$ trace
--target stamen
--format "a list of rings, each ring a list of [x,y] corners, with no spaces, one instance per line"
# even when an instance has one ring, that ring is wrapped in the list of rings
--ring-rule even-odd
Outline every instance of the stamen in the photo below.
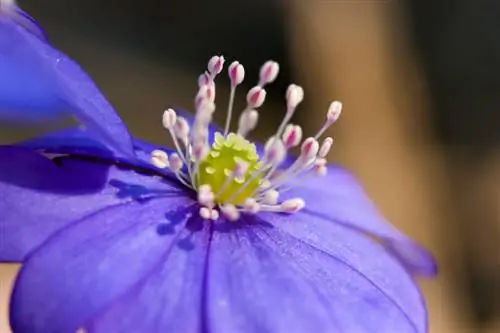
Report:
[[[166,109],[168,110],[164,111],[163,118],[163,125],[169,132],[171,136],[177,152],[179,157],[182,161],[184,164],[188,164],[186,160],[182,150],[179,144],[177,136],[174,132],[174,127],[176,123],[177,120],[176,113],[173,109]]]
[[[212,220],[214,221],[218,219],[219,218],[219,214],[217,210],[206,207],[201,207],[199,211],[199,216],[206,220]]]
[[[283,141],[287,150],[288,149],[295,147],[299,144],[300,144],[302,137],[302,130],[300,126],[290,124],[286,126],[286,127],[283,134]]]
[[[245,72],[244,67],[236,61],[230,65],[229,70],[229,77],[231,82],[230,95],[225,127],[224,136],[228,134],[230,126],[231,121],[234,102],[235,93],[237,85],[241,84],[244,78]]]
[[[286,126],[292,117],[295,111],[297,106],[302,102],[304,94],[302,87],[294,84],[291,84],[288,88],[286,93],[287,109],[285,116],[277,131],[275,135],[276,139],[280,137]]]
[[[264,103],[266,96],[266,92],[263,88],[259,86],[256,86],[251,89],[250,90],[247,95],[247,99],[248,109],[255,109],[260,107]]]
[[[213,56],[209,61],[208,66],[208,70],[213,79],[215,76],[222,72],[225,60],[223,56]]]
[[[333,143],[333,139],[331,137],[327,137],[323,142],[319,151],[318,156],[322,158],[325,158],[328,154],[330,150]]]
[[[333,138],[327,137],[320,144],[319,139],[331,125],[337,121],[343,108],[341,102],[332,102],[329,107],[324,124],[316,134],[302,141],[303,132],[300,126],[289,123],[298,105],[303,101],[304,91],[299,85],[291,84],[286,91],[286,112],[274,135],[266,143],[263,154],[259,159],[255,145],[244,138],[256,127],[259,116],[257,109],[262,106],[266,98],[265,86],[275,81],[279,72],[279,65],[273,61],[267,61],[260,69],[258,84],[248,91],[246,98],[247,104],[239,118],[237,134],[230,132],[236,88],[245,78],[245,68],[237,61],[232,62],[228,69],[228,74],[230,81],[230,93],[226,119],[223,133],[215,133],[215,139],[213,143],[208,142],[209,126],[216,108],[215,103],[216,90],[215,77],[222,72],[225,60],[222,56],[213,56],[208,63],[207,70],[198,77],[198,90],[195,100],[195,117],[191,128],[186,119],[179,117],[173,109],[168,109],[164,112],[162,123],[172,137],[177,152],[168,154],[161,150],[154,150],[151,154],[151,163],[161,169],[169,168],[184,185],[197,190],[200,217],[207,220],[215,220],[219,218],[219,211],[229,221],[237,221],[242,213],[255,214],[261,211],[288,213],[296,213],[306,205],[300,197],[279,202],[280,195],[291,188],[294,184],[304,182],[310,176],[323,176],[328,172],[326,158],[333,144]],[[289,150],[300,145],[300,156],[287,168],[278,172]]]
[[[253,198],[247,198],[249,199],[245,200],[244,207],[244,211],[249,213],[254,214],[258,213],[260,210],[260,204]]]
[[[277,62],[273,61],[268,61],[261,67],[260,74],[260,79],[258,85],[262,87],[263,87],[268,84],[274,82],[279,72],[279,65]]]
[[[279,196],[279,192],[275,190],[271,189],[268,189],[263,195],[263,202],[266,204],[271,205],[275,205],[278,201]]]
[[[234,205],[230,204],[225,204],[219,207],[224,216],[230,221],[235,221],[239,219],[240,215],[240,214],[238,210]]]
[[[161,150],[153,150],[151,154],[151,161],[153,165],[160,169],[164,169],[169,167],[170,166],[168,157],[167,153]]]
[[[256,127],[258,120],[258,112],[255,110],[251,109],[243,112],[241,116],[240,115],[239,125],[237,133],[243,137],[247,137],[245,136]]]
[[[325,123],[315,136],[315,140],[322,136],[327,129],[334,123],[338,120],[341,114],[342,108],[342,103],[338,101],[335,101],[330,104],[327,114],[327,119]]]
[[[301,210],[305,205],[305,203],[303,199],[299,198],[293,198],[295,199],[290,199],[285,201],[281,204],[281,208],[287,213],[295,213]]]

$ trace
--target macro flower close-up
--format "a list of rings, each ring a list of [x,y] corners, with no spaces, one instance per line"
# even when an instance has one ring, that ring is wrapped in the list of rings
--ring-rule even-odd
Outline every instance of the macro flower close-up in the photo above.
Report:
[[[157,146],[134,137],[85,72],[77,64],[53,47],[35,21],[10,1],[0,1],[0,119],[11,121],[43,121],[66,113],[81,124],[14,144],[0,146],[0,261],[22,265],[12,290],[9,319],[13,333],[133,333],[187,332],[240,333],[426,333],[428,329],[426,304],[414,278],[435,276],[437,269],[432,255],[386,221],[367,196],[354,176],[342,167],[326,162],[335,140],[324,134],[340,118],[342,103],[335,101],[325,107],[325,125],[309,135],[290,120],[305,96],[302,87],[291,83],[285,95],[283,118],[274,135],[262,144],[251,140],[251,133],[266,116],[259,111],[266,100],[266,86],[275,80],[280,68],[274,60],[263,63],[256,84],[246,95],[247,106],[240,114],[232,109],[237,88],[248,74],[237,60],[226,66],[224,56],[213,56],[198,79],[198,91],[194,99],[194,114],[170,108],[159,114],[156,131],[164,131],[170,135],[170,148]],[[230,79],[229,106],[216,106],[216,77],[227,73]],[[227,120],[220,128],[211,121],[214,112],[227,112]],[[232,118],[239,120],[233,129]]]

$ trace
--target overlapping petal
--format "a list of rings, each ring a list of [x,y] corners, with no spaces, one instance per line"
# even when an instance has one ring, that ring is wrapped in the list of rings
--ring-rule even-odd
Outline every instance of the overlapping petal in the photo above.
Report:
[[[105,160],[110,163],[119,162],[132,166],[150,170],[152,172],[173,177],[172,173],[167,169],[162,170],[155,167],[151,162],[151,154],[153,150],[160,149],[170,153],[171,149],[155,145],[145,141],[136,138],[132,139],[135,153],[135,158],[124,158],[119,155],[115,149],[104,145],[94,138],[89,135],[88,131],[79,127],[72,127],[57,131],[30,139],[16,144],[19,146],[54,154],[66,154],[93,157]]]
[[[327,177],[311,177],[304,181],[299,180],[296,186],[286,193],[286,197],[301,197],[305,199],[306,203],[305,213],[313,217],[322,218],[333,223],[338,223],[345,226],[379,238],[394,255],[413,273],[426,276],[434,276],[437,271],[437,266],[431,254],[399,231],[385,220],[368,197],[352,174],[338,166],[329,166]]]
[[[49,44],[47,40],[39,33],[33,33],[36,28],[36,23],[21,12],[11,11],[7,13],[0,10],[0,119],[15,121],[41,120],[53,117],[67,111],[83,123],[91,133],[124,156],[133,156],[133,150],[132,141],[126,127],[108,102],[85,72],[72,60]]]
[[[0,261],[16,262],[21,261],[32,251],[54,233],[89,215],[111,206],[139,200],[145,200],[151,197],[168,195],[181,193],[174,184],[132,170],[126,171],[109,164],[72,157],[62,157],[52,160],[24,147],[0,147],[0,235],[2,239],[0,243]]]
[[[75,332],[101,313],[114,301],[125,296],[129,290],[139,288],[144,278],[157,271],[178,245],[186,222],[187,211],[177,212],[182,215],[169,216],[166,212],[173,211],[178,207],[186,207],[186,197],[171,197],[140,202],[124,203],[109,206],[84,218],[47,240],[41,248],[31,255],[22,268],[15,284],[11,302],[11,313],[10,320],[13,331],[17,333],[60,333]],[[169,268],[181,272],[183,268],[174,263]],[[150,303],[141,309],[145,311],[152,308]],[[171,292],[179,292],[174,284]],[[185,263],[182,258],[178,258],[180,264]],[[180,277],[172,277],[173,281]]]

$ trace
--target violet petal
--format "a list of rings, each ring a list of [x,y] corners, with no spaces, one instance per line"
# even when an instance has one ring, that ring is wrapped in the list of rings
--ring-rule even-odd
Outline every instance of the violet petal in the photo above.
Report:
[[[115,150],[105,146],[94,138],[89,135],[88,131],[78,127],[71,127],[66,129],[61,130],[26,140],[17,144],[19,146],[42,151],[54,154],[66,154],[93,157],[111,162],[120,162],[134,167],[138,167],[174,179],[177,177],[168,169],[159,169],[151,163],[151,154],[153,150],[160,149],[170,154],[173,151],[169,148],[158,146],[136,138],[133,139],[134,144],[135,158],[124,158],[119,156]]]
[[[27,121],[53,117],[63,111],[68,111],[79,120],[95,135],[125,156],[133,156],[132,142],[127,129],[112,107],[100,92],[91,79],[78,65],[64,54],[52,47],[46,40],[42,39],[23,24],[8,15],[0,14],[0,119]]]
[[[75,332],[151,273],[159,266],[172,250],[180,231],[184,230],[182,223],[173,224],[173,233],[158,234],[158,224],[163,223],[183,222],[168,220],[165,214],[169,207],[183,207],[189,202],[184,198],[162,198],[141,203],[137,202],[112,206],[79,221],[66,230],[51,237],[40,249],[33,253],[22,267],[15,284],[11,302],[10,320],[13,331],[17,333],[62,333]]]
[[[115,205],[136,201],[144,201],[151,197],[177,195],[181,193],[174,184],[132,171],[123,170],[116,167],[68,157],[58,158],[56,163],[37,153],[20,147],[0,147],[0,231],[2,238],[0,249],[0,262],[18,262],[24,260],[27,255],[39,246],[52,234],[67,227],[86,216]]]
[[[200,221],[195,211],[196,217],[189,223],[197,225],[194,231],[187,229],[180,234],[178,244],[172,247],[168,257],[163,257],[161,263],[145,278],[127,293],[117,300],[85,327],[87,333],[108,333],[112,332],[129,333],[145,332],[152,333],[174,332],[178,333],[197,332],[204,332],[203,309],[205,300],[203,295],[206,258],[209,245],[210,230],[210,224],[205,221]],[[192,246],[186,246],[186,242],[191,242]]]
[[[393,226],[381,215],[353,175],[341,167],[335,166],[328,166],[328,174],[324,177],[311,177],[294,187],[286,193],[286,197],[301,197],[307,202],[304,212],[312,217],[322,218],[379,238],[394,255],[414,274],[426,276],[434,276],[437,272],[437,266],[435,260],[429,252],[404,235]]]
[[[411,333],[426,333],[427,318],[424,304],[418,289],[401,265],[395,260],[378,244],[347,228],[302,214],[287,216],[265,213],[261,221],[251,218],[246,226],[235,226],[228,230],[214,233],[208,262],[207,311],[208,331],[220,333],[301,333],[305,332],[334,333],[356,332],[361,333],[386,332]]]

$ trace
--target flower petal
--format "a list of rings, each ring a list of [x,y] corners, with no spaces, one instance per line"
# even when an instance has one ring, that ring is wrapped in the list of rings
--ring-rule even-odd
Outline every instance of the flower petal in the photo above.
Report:
[[[311,177],[296,186],[287,193],[285,197],[301,197],[307,202],[304,212],[310,215],[341,224],[345,226],[379,238],[388,249],[414,274],[426,276],[434,276],[437,272],[436,262],[430,253],[407,237],[386,221],[386,219],[381,215],[355,178],[343,168],[336,166],[329,166],[327,177]]]
[[[159,169],[151,163],[151,153],[153,150],[160,149],[170,153],[171,149],[155,145],[139,139],[134,138],[134,144],[135,158],[121,158],[111,147],[107,147],[89,135],[88,131],[79,127],[71,127],[69,128],[33,138],[17,144],[19,146],[54,154],[62,154],[79,155],[100,158],[111,162],[115,161],[124,163],[128,165],[148,169],[159,174],[173,176],[173,173],[168,169]]]
[[[207,290],[207,311],[208,331],[220,333],[260,333],[264,332],[283,333],[315,332],[320,333],[342,333],[346,332],[367,333],[379,332],[426,333],[426,313],[424,304],[417,288],[405,270],[378,244],[349,229],[304,215],[300,218],[270,214],[263,215],[269,222],[251,220],[246,226],[225,226],[213,235],[208,263]]]
[[[175,333],[203,332],[203,312],[205,267],[210,235],[210,224],[199,219],[196,211],[188,225],[192,227],[185,229],[180,236],[178,244],[173,247],[167,258],[163,258],[161,263],[144,279],[125,295],[113,303],[109,308],[85,327],[87,333],[108,333],[112,332],[129,333],[145,332],[152,333],[177,332]]]
[[[45,40],[28,27],[13,17],[13,14],[25,21],[27,17],[14,13],[8,15],[0,12],[0,119],[25,121],[51,118],[60,114],[64,111],[70,111],[72,115],[81,121],[92,133],[125,156],[133,156],[132,141],[125,126],[114,110],[89,77],[76,63],[54,48]]]
[[[179,193],[174,185],[150,176],[131,171],[127,171],[116,167],[75,158],[61,157],[53,161],[28,149],[19,147],[0,147],[0,231],[2,238],[0,249],[0,261],[15,262],[21,261],[52,234],[88,215],[114,205],[145,199],[156,196],[164,196],[168,193]]]
[[[180,197],[170,199],[153,200],[143,203],[137,202],[112,206],[82,220],[48,240],[39,250],[32,254],[23,266],[15,283],[11,304],[10,320],[13,331],[17,333],[57,333],[76,332],[116,299],[123,295],[158,267],[168,255],[176,243],[180,231],[184,230],[182,220],[183,214],[170,220],[166,214],[168,207],[185,207],[188,201]],[[172,232],[159,232],[164,224],[170,226]]]

